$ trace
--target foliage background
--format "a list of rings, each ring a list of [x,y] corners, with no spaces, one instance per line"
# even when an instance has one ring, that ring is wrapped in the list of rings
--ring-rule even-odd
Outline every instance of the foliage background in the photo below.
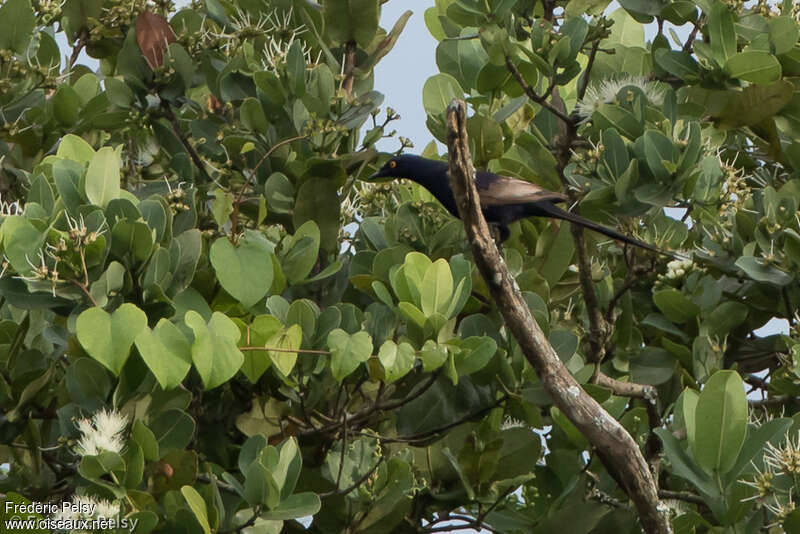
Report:
[[[373,68],[391,49],[410,14],[381,30],[379,0],[279,1],[207,0],[176,11],[169,2],[146,5],[134,0],[5,1],[0,9],[0,90],[3,215],[0,242],[4,256],[0,292],[2,489],[11,500],[105,499],[120,515],[139,520],[137,532],[272,532],[308,529],[319,532],[439,531],[464,526],[507,532],[552,531],[568,522],[574,532],[637,532],[638,524],[613,474],[598,461],[586,440],[552,404],[506,330],[471,262],[461,227],[425,191],[408,185],[363,182],[387,157],[373,146],[392,131],[396,117],[373,87]],[[800,436],[795,418],[800,356],[798,316],[800,120],[798,8],[791,3],[631,0],[604,16],[605,1],[543,2],[440,0],[423,12],[440,72],[426,82],[422,96],[432,136],[443,140],[443,110],[452,97],[466,96],[472,111],[469,126],[476,164],[572,194],[582,213],[664,247],[686,251],[692,259],[670,263],[588,235],[589,264],[565,225],[536,219],[516,224],[503,252],[534,315],[569,370],[640,443],[680,532],[748,532],[794,530]],[[92,451],[80,444],[114,428],[75,424],[106,407],[124,413],[123,447],[107,441]],[[630,397],[596,383],[598,371],[617,380],[656,387],[657,399]],[[790,334],[759,338],[752,333],[774,316],[789,320]],[[63,31],[74,52],[62,59],[54,37]],[[97,74],[78,63],[83,50],[101,63]],[[656,20],[660,32],[647,43],[641,25]],[[690,28],[686,39],[670,34],[663,21]],[[664,216],[664,207],[686,208],[682,222]],[[747,401],[745,385],[764,399]]]

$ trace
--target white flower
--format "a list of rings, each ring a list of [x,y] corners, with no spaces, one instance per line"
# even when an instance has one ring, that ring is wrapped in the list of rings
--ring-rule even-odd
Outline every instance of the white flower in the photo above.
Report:
[[[76,452],[82,456],[99,454],[104,451],[120,453],[125,445],[123,434],[128,422],[127,416],[115,411],[108,411],[104,409],[95,413],[91,420],[87,419],[82,419],[77,422],[77,426],[82,435],[76,446]]]
[[[650,104],[658,106],[662,104],[664,91],[657,83],[648,81],[642,77],[623,75],[618,77],[607,79],[589,87],[581,101],[577,103],[576,108],[577,113],[584,121],[589,119],[596,110],[600,108],[603,104],[616,102],[619,91],[626,86],[633,86],[639,88],[644,94]]]

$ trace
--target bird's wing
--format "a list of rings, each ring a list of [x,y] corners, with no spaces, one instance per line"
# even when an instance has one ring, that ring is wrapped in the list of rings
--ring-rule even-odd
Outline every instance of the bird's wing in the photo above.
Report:
[[[477,185],[482,207],[491,206],[515,204],[544,201],[554,203],[567,201],[568,197],[560,193],[550,191],[533,183],[505,176],[496,175],[489,173],[478,173]]]

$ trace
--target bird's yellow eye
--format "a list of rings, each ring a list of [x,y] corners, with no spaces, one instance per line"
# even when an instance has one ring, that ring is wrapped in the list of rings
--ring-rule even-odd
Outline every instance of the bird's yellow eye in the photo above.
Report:
[[[389,167],[393,169],[397,166],[397,162],[393,160],[389,162]]]

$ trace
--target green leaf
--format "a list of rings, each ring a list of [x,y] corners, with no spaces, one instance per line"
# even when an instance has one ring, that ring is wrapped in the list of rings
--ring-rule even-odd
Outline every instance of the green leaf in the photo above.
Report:
[[[697,430],[692,449],[693,455],[699,465],[709,472],[725,473],[733,467],[744,442],[747,427],[748,407],[743,381],[736,371],[722,370],[715,373],[709,378],[700,394],[695,412],[695,418]]]
[[[190,508],[205,534],[211,534],[211,528],[209,522],[208,514],[205,502],[200,494],[191,486],[185,485],[182,486],[180,491]]]
[[[736,92],[727,101],[724,107],[717,116],[719,128],[735,128],[741,126],[755,125],[773,116],[790,103],[794,94],[794,85],[785,79],[768,85],[750,85],[740,92]]]
[[[738,302],[728,301],[721,304],[706,318],[704,322],[709,327],[710,335],[725,336],[742,323],[747,318],[749,309],[745,304]]]
[[[766,264],[761,259],[749,256],[741,256],[734,264],[744,271],[750,278],[759,282],[764,282],[779,286],[784,286],[789,284],[794,280],[792,276],[772,265]]]
[[[602,159],[614,179],[619,179],[628,169],[630,162],[630,156],[626,144],[615,128],[611,128],[602,131],[602,141],[604,149],[602,153]]]
[[[455,354],[454,359],[456,370],[459,376],[465,376],[476,372],[484,368],[489,362],[495,354],[497,350],[497,344],[494,339],[488,336],[472,336],[459,341],[458,346],[460,350]]]
[[[254,347],[263,347],[270,346],[270,340],[282,330],[283,326],[277,318],[271,315],[258,315],[253,321],[249,328],[241,322],[237,323],[242,331],[242,335],[239,342],[240,346],[247,345]],[[247,350],[243,352],[244,360],[241,370],[251,383],[255,383],[271,364],[270,354],[266,351]]]
[[[476,86],[479,73],[488,61],[488,55],[484,50],[479,39],[459,39],[457,40],[449,40],[440,42],[436,49],[436,61],[440,72],[453,76],[463,88],[470,89]],[[463,28],[462,37],[476,34],[475,28]]]
[[[300,228],[304,223],[311,220],[315,221],[320,231],[320,245],[323,250],[330,252],[337,250],[340,223],[339,216],[341,203],[338,194],[338,186],[335,180],[315,177],[307,180],[299,188],[294,208],[293,221],[296,228]]]
[[[218,238],[211,246],[209,256],[221,286],[244,306],[248,308],[254,305],[264,297],[270,289],[273,280],[272,251],[266,241],[254,232],[247,232],[244,240],[240,240],[239,246],[235,246],[225,237]]]
[[[120,219],[113,225],[111,233],[111,251],[113,255],[120,259],[129,266],[135,264],[144,262],[150,255],[153,249],[153,233],[145,222],[137,221],[132,221],[129,219]]]
[[[429,317],[435,313],[439,313],[443,314],[447,311],[453,291],[453,280],[449,265],[446,260],[441,258],[428,266],[426,270],[420,286],[420,301],[422,310],[426,317]]]
[[[662,313],[671,321],[677,323],[684,323],[696,316],[700,311],[699,307],[695,304],[679,291],[674,289],[668,289],[657,292],[653,296],[653,301]]]
[[[735,464],[725,475],[726,486],[732,484],[738,479],[741,474],[751,463],[755,457],[763,454],[764,447],[774,436],[786,436],[793,424],[793,420],[789,418],[780,418],[765,422],[762,426],[755,427],[751,427],[747,437],[738,456]]]
[[[593,119],[598,127],[605,129],[614,128],[630,140],[635,140],[643,134],[644,130],[643,122],[637,118],[628,110],[615,104],[603,104],[593,113]]]
[[[678,441],[668,428],[658,428],[653,431],[661,440],[664,446],[664,450],[665,456],[670,466],[670,470],[676,475],[694,484],[702,494],[713,497],[719,496],[719,492],[710,477],[692,460]]]
[[[279,459],[277,464],[273,471],[273,475],[281,489],[281,499],[288,499],[294,490],[302,468],[302,455],[296,438],[292,437],[283,442],[279,447]]]
[[[20,54],[25,53],[36,23],[35,15],[30,0],[6,0],[0,8],[0,49],[11,50]]]
[[[476,167],[485,167],[490,160],[498,158],[502,156],[505,150],[503,133],[501,127],[496,120],[477,113],[467,119],[467,129],[470,142],[474,144],[474,150],[473,154]]]
[[[286,240],[284,247],[287,251],[280,262],[290,284],[296,284],[306,279],[316,263],[318,258],[321,236],[319,228],[313,220],[309,220],[299,227],[292,238]]]
[[[724,65],[724,69],[731,77],[759,84],[765,84],[779,80],[782,73],[781,64],[775,56],[769,53],[761,51],[744,51],[731,56]]]
[[[163,390],[168,390],[178,387],[190,369],[192,360],[191,349],[189,342],[179,328],[167,319],[161,318],[153,330],[145,328],[135,338],[136,347],[145,362],[158,381]]]
[[[323,14],[325,22],[325,31],[333,41],[343,44],[353,39],[361,48],[366,48],[372,41],[378,29],[379,15],[379,0],[324,0],[323,5]]]
[[[171,451],[184,449],[191,441],[195,430],[196,425],[192,417],[182,410],[173,408],[160,413],[149,423],[149,427],[158,444],[158,451],[160,454],[160,458],[164,458]]]
[[[214,200],[212,206],[212,212],[214,219],[218,226],[222,227],[227,223],[228,219],[233,212],[234,208],[233,209],[234,197],[232,194],[219,188],[214,190]]]
[[[281,349],[281,351],[268,351],[269,357],[272,363],[283,375],[288,377],[296,363],[298,354],[297,352],[293,352],[300,348],[302,341],[303,331],[298,324],[293,324],[284,331],[279,332],[267,341],[267,346]]]
[[[88,199],[94,205],[104,207],[112,200],[120,197],[120,169],[121,163],[118,151],[110,147],[103,147],[95,153],[90,162],[86,173],[85,192]]]
[[[373,346],[371,337],[366,331],[360,331],[351,335],[341,329],[337,328],[329,333],[326,340],[331,353],[331,370],[334,377],[339,382],[349,375],[362,363],[367,361],[371,355]]]
[[[655,51],[654,58],[657,64],[669,73],[687,82],[693,82],[699,80],[700,74],[700,67],[692,56],[687,52],[659,49]]]
[[[439,73],[427,79],[423,88],[423,106],[427,114],[437,116],[442,114],[453,99],[463,97],[464,91],[456,79],[448,74],[443,73]]]
[[[184,315],[184,321],[194,334],[194,340],[191,347],[192,360],[203,382],[205,389],[212,389],[228,381],[241,367],[244,357],[236,346],[241,334],[235,324],[225,315],[219,312],[214,312],[207,324],[198,313],[190,310]]]
[[[263,514],[262,518],[274,520],[287,520],[312,516],[318,513],[321,507],[321,501],[317,494],[309,492],[304,492],[291,495],[280,503],[278,506]]]
[[[415,355],[413,347],[409,344],[405,342],[398,344],[390,340],[386,340],[379,349],[378,358],[385,371],[385,383],[392,383],[406,375],[413,367],[415,360]]]
[[[31,264],[39,266],[40,262],[38,254],[46,237],[25,217],[18,215],[13,215],[5,218],[0,226],[0,238],[4,253],[14,270],[21,275],[25,276],[32,272]]]
[[[138,334],[147,327],[147,315],[133,303],[123,303],[112,315],[98,307],[90,308],[79,315],[76,322],[76,331],[78,340],[90,356],[101,363],[118,377],[129,355],[131,346]]]
[[[722,2],[716,2],[708,16],[707,26],[711,40],[710,44],[714,54],[715,59],[719,65],[725,65],[726,61],[737,52],[736,42],[737,38],[734,26],[733,16],[727,5]]]
[[[798,23],[789,16],[783,15],[769,20],[769,38],[774,50],[775,55],[781,55],[790,52],[796,45],[800,36],[800,28],[798,28]]]
[[[93,159],[95,152],[91,145],[80,137],[73,134],[67,134],[60,141],[56,154],[57,157],[66,159],[77,162],[83,165],[87,164]]]
[[[140,419],[136,419],[132,424],[131,435],[133,439],[143,451],[144,458],[149,461],[155,461],[159,459],[158,442],[154,434]]]
[[[60,85],[51,99],[55,119],[64,126],[73,126],[78,121],[81,107],[80,99],[76,91],[69,84]]]

